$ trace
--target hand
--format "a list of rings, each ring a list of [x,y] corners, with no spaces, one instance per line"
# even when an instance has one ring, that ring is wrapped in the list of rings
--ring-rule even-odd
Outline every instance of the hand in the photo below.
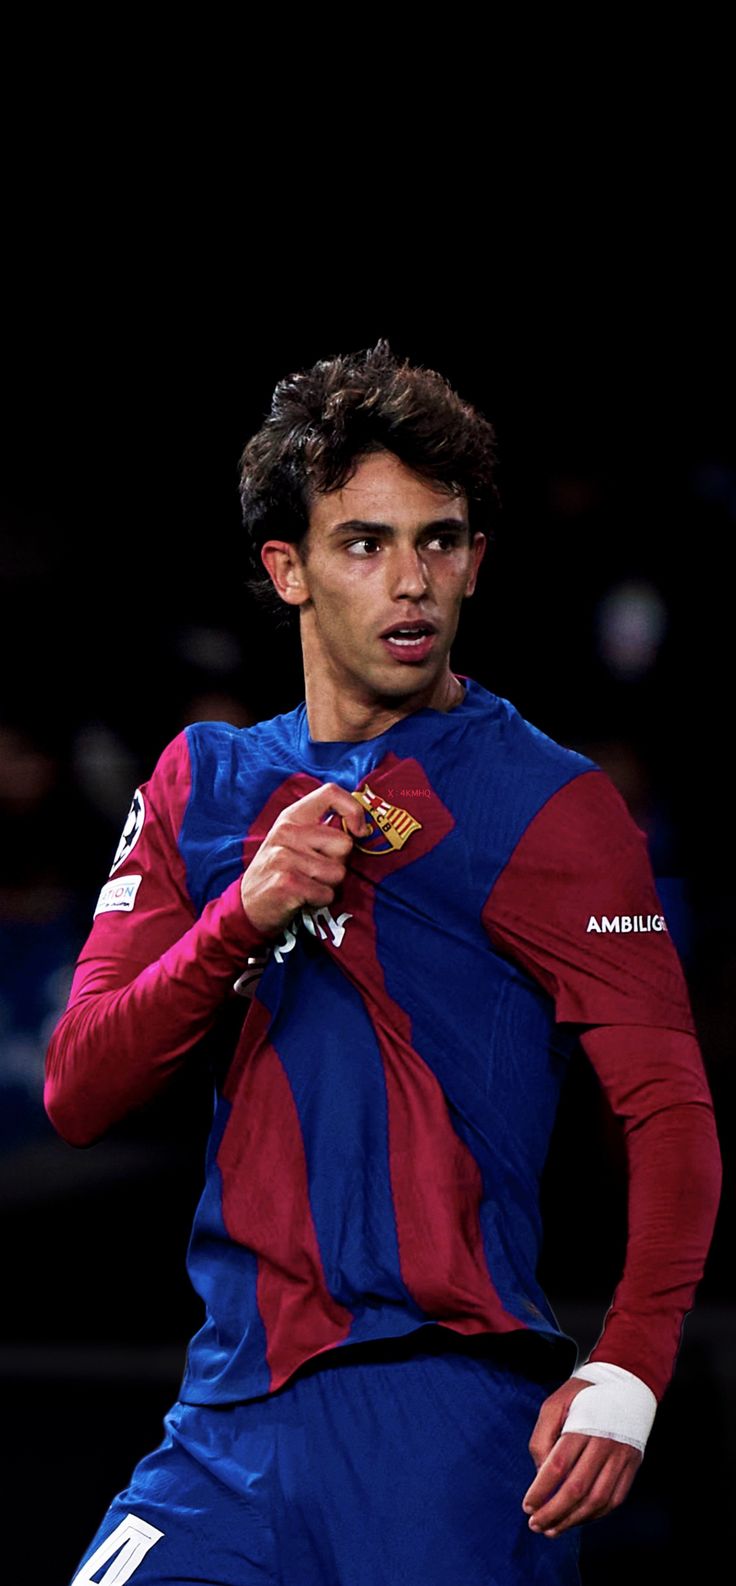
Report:
[[[245,909],[254,926],[266,935],[273,934],[288,924],[295,912],[306,905],[321,907],[330,905],[345,877],[348,857],[355,837],[366,836],[370,830],[362,808],[349,792],[333,782],[324,784],[291,805],[279,815],[244,873],[241,884],[241,898]],[[335,812],[344,818],[348,831],[327,824],[323,819],[328,812]]]
[[[573,1376],[543,1402],[528,1446],[537,1468],[537,1474],[524,1497],[522,1507],[531,1514],[530,1529],[552,1538],[565,1530],[586,1520],[602,1517],[622,1503],[629,1490],[642,1459],[640,1451],[632,1445],[608,1438],[578,1433],[560,1433],[570,1405],[577,1393],[590,1386],[587,1380]]]

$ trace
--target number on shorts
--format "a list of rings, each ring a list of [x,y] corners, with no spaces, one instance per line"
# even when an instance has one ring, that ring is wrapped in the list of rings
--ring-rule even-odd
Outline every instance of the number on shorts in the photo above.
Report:
[[[130,1578],[152,1546],[165,1534],[134,1514],[129,1514],[100,1545],[86,1562],[81,1571],[74,1579],[72,1586],[123,1586]],[[112,1558],[110,1567],[101,1578],[97,1574],[102,1566]]]

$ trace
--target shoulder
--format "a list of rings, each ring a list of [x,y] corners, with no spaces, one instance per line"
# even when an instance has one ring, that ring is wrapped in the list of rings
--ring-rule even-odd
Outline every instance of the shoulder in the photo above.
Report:
[[[265,764],[277,762],[288,754],[298,731],[300,713],[298,709],[240,728],[226,721],[200,721],[188,725],[174,742],[184,739],[193,774],[205,772],[213,778],[244,767],[256,768]]]
[[[147,779],[140,783],[135,796],[143,805],[171,811],[180,820],[194,798],[219,797],[226,786],[234,784],[274,759],[279,742],[285,740],[284,716],[242,728],[225,721],[199,721],[183,727],[161,750]]]
[[[529,815],[565,785],[593,771],[603,778],[604,774],[594,760],[577,750],[561,743],[525,717],[510,700],[492,693],[468,678],[467,720],[472,748],[509,794],[519,798],[519,811],[523,807]]]

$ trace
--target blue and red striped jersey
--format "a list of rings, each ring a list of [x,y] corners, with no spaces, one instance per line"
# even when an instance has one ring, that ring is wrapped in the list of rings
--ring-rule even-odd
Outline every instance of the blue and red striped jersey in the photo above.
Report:
[[[139,787],[48,1055],[47,1107],[58,1129],[75,1143],[86,1143],[154,1093],[212,1025],[225,1001],[243,1008],[229,1063],[217,1091],[202,1194],[187,1255],[191,1280],[206,1305],[206,1321],[190,1344],[181,1397],[194,1403],[230,1403],[277,1390],[306,1359],[344,1344],[397,1336],[433,1321],[464,1335],[528,1330],[546,1338],[572,1371],[578,1346],[561,1328],[536,1276],[542,1236],[539,1190],[562,1085],[574,1045],[581,1039],[627,1135],[630,1177],[627,1265],[593,1357],[637,1372],[660,1396],[669,1378],[709,1243],[721,1184],[711,1100],[682,969],[663,915],[643,836],[607,775],[592,760],[551,740],[506,701],[466,678],[464,697],[451,712],[421,708],[369,741],[316,742],[304,707],[241,730],[217,721],[190,725],[166,747],[148,782]],[[243,872],[281,810],[327,780],[356,793],[371,826],[370,836],[355,840],[344,884],[331,907],[303,909],[280,935],[264,942],[245,913],[239,889]],[[701,1191],[685,1213],[684,1159],[700,1174]],[[668,1194],[684,1203],[675,1229],[661,1213]]]

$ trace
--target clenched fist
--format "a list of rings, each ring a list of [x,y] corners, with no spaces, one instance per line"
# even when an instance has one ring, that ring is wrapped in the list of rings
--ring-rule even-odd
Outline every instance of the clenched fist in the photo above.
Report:
[[[299,909],[307,905],[318,907],[329,906],[345,877],[348,857],[355,837],[367,836],[370,829],[360,805],[345,789],[333,782],[324,784],[290,806],[280,814],[242,877],[241,890],[242,904],[255,928],[268,936],[282,929]],[[329,811],[343,817],[347,831],[327,824],[324,819]]]

